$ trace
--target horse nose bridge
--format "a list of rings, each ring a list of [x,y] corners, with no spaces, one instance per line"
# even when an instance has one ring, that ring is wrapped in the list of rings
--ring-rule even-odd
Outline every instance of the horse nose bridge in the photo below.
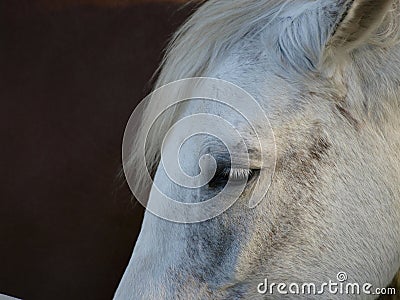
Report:
[[[156,277],[147,276],[145,273],[143,277],[135,276],[122,280],[113,299],[116,300],[159,300],[180,299],[205,300],[212,299],[214,300],[221,299],[215,296],[215,291],[209,289],[206,283],[199,280],[193,277],[184,275],[175,270],[175,272],[167,273],[157,279]]]
[[[218,290],[218,287],[226,285],[226,275],[230,276],[234,271],[234,257],[235,241],[230,230],[214,231],[211,227],[218,225],[213,222],[206,222],[195,224],[179,224],[163,220],[150,214],[146,214],[142,229],[134,250],[133,254],[116,294],[115,299],[174,299],[176,295],[184,295],[195,288],[199,291],[204,290],[204,294],[193,295],[188,293],[188,299],[215,299],[206,297],[212,293],[208,288],[213,287]],[[215,270],[210,272],[205,270]]]
[[[169,288],[173,286],[173,282],[168,281],[168,275],[169,271],[181,261],[184,245],[182,237],[182,225],[164,220],[150,213],[146,213],[143,223],[141,232],[134,249],[133,254],[116,293],[115,299],[166,299],[165,288]],[[123,294],[128,290],[128,294]],[[130,296],[125,298],[126,295]]]
[[[161,280],[163,272],[157,267],[159,261],[154,261],[153,257],[137,255],[134,253],[127,269],[118,288],[114,300],[120,300],[133,299],[138,300],[143,299],[166,299],[166,295],[162,290],[165,285]]]
[[[133,255],[114,298],[116,300],[151,300],[174,299],[178,297],[181,299],[209,299],[204,294],[201,298],[199,292],[195,295],[189,293],[194,289],[201,291],[201,282],[193,280],[189,283],[187,274],[183,275],[181,267],[183,261],[178,253],[180,252],[178,248],[175,254],[174,249],[167,249],[167,247],[158,246],[154,245],[150,251],[146,251],[138,243]],[[185,293],[189,296],[181,298]]]

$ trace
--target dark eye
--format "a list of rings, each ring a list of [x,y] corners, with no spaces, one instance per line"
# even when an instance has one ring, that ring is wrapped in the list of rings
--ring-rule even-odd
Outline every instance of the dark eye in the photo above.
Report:
[[[233,183],[239,183],[237,184],[243,183],[244,180],[247,180],[247,183],[251,180],[258,171],[258,170],[249,169],[235,168],[226,167],[224,168],[217,169],[217,170],[214,176],[210,182],[208,184],[210,188],[224,188],[227,183],[230,179]]]

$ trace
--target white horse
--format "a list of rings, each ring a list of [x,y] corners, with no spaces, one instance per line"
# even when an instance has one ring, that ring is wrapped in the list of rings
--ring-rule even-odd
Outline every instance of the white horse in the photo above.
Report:
[[[379,296],[365,293],[330,293],[306,295],[295,291],[295,284],[315,283],[319,288],[330,280],[363,284],[370,283],[374,289],[387,287],[400,269],[400,183],[400,2],[396,0],[210,0],[203,3],[177,33],[167,51],[156,87],[184,78],[197,77],[214,77],[236,84],[254,97],[268,117],[275,135],[276,149],[276,167],[270,188],[256,208],[249,208],[246,201],[255,179],[262,175],[256,154],[247,168],[225,165],[222,172],[217,171],[209,184],[197,189],[180,188],[172,182],[160,163],[161,145],[166,133],[177,119],[200,112],[218,115],[241,128],[248,126],[242,121],[235,122],[236,115],[224,112],[221,107],[206,100],[190,101],[181,109],[170,109],[160,116],[150,133],[139,132],[139,138],[147,138],[146,158],[155,172],[154,184],[184,202],[201,202],[220,190],[233,177],[245,179],[245,190],[235,204],[222,214],[203,222],[184,224],[167,221],[147,211],[132,257],[114,299],[279,299],[283,298],[328,299],[373,299]],[[187,174],[196,175],[201,154],[212,154],[216,142],[203,135],[186,140],[180,151],[182,168]],[[150,115],[161,104],[151,100],[145,111],[142,122],[145,126],[154,121]],[[271,282],[288,284],[279,286],[285,293],[261,293]],[[164,142],[166,151],[173,146],[180,130],[172,130]],[[270,125],[255,117],[248,121],[258,130],[268,129]],[[128,168],[133,168],[142,158],[133,151]],[[214,156],[218,169],[227,155],[223,154]],[[253,142],[251,133],[245,141],[251,147]],[[346,278],[335,278],[339,272],[346,272]],[[153,188],[148,203],[156,200]],[[144,186],[137,176],[137,186]]]

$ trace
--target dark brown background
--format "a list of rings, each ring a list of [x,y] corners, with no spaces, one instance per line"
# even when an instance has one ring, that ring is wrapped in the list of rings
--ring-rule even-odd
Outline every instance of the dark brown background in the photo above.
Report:
[[[190,7],[179,11],[180,4],[139,1],[78,0],[67,1],[0,0],[0,139],[0,292],[26,299],[111,299],[131,254],[142,218],[142,207],[131,202],[129,189],[115,178],[120,168],[121,142],[125,125],[136,104],[150,91],[149,80],[156,68],[167,40],[170,35],[189,13]]]

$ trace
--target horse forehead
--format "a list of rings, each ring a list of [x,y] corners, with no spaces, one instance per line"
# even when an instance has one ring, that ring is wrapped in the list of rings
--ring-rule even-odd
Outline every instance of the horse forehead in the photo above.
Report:
[[[237,47],[242,48],[244,44],[252,44],[251,51],[244,51],[243,49],[233,50],[227,53],[213,68],[206,76],[221,79],[230,83],[244,90],[251,96],[252,100],[257,102],[267,115],[274,107],[290,104],[293,100],[293,95],[299,93],[299,87],[290,83],[295,80],[290,78],[290,74],[282,71],[282,67],[277,65],[277,61],[273,50],[268,48],[264,43],[260,42],[245,41]],[[250,99],[243,99],[243,101],[250,101]]]
[[[193,104],[188,106],[186,110],[180,117],[189,119],[194,115],[199,113],[207,115],[203,118],[195,119],[204,124],[189,124],[193,127],[188,130],[192,133],[196,132],[200,134],[188,134],[185,128],[177,127],[175,134],[185,138],[180,148],[181,157],[187,166],[196,165],[199,157],[206,154],[210,154],[221,161],[229,160],[234,157],[238,165],[242,165],[248,161],[253,166],[259,166],[260,154],[263,148],[260,140],[274,139],[273,138],[269,129],[269,124],[263,124],[267,119],[262,120],[255,118],[255,114],[244,116],[228,107],[209,100],[195,100]],[[209,116],[216,122],[210,122]],[[231,126],[231,130],[226,129]]]

